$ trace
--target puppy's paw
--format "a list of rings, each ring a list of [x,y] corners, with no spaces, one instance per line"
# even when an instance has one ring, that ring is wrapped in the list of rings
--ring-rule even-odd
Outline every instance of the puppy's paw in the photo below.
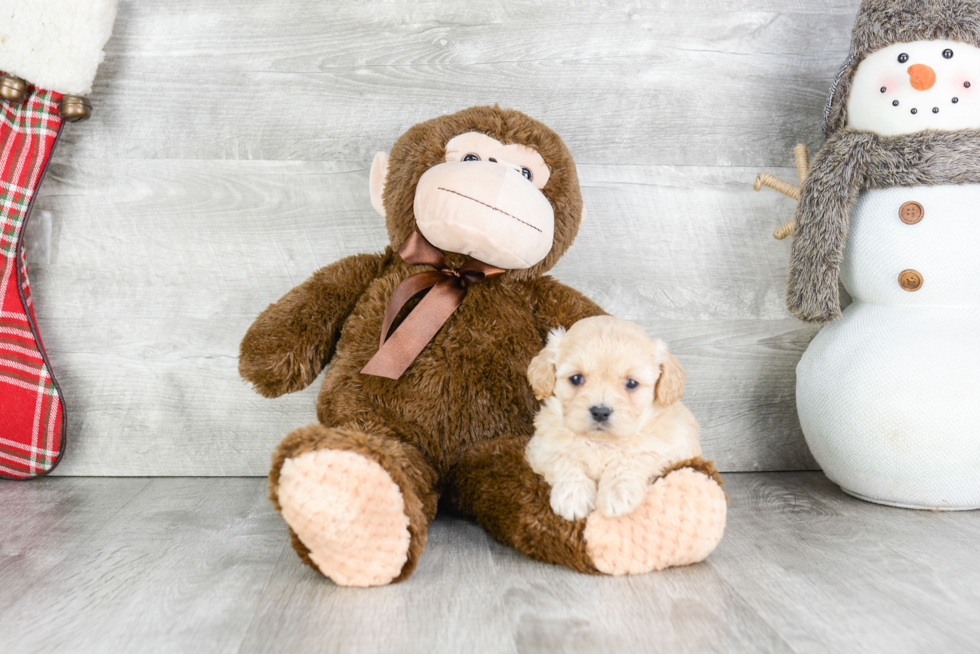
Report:
[[[596,493],[596,485],[594,481],[588,479],[577,481],[556,482],[553,486],[550,495],[550,503],[554,512],[567,520],[572,521],[584,518],[590,514],[595,507]]]
[[[602,484],[598,492],[597,506],[600,512],[607,517],[619,517],[633,512],[643,500],[648,483],[641,479],[626,479],[606,484]]]

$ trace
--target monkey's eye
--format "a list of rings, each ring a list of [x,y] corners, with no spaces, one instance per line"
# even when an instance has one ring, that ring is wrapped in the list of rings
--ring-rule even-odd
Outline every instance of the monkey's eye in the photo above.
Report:
[[[950,49],[945,49],[942,54],[945,59],[951,59],[953,56],[953,51]]]
[[[521,170],[522,175],[528,180],[532,180],[532,173],[527,167],[521,169]]]
[[[909,58],[908,54],[904,53],[903,53],[898,56],[898,61],[899,63],[903,63],[907,62]]]
[[[462,161],[466,162],[473,161],[479,161],[481,160],[478,154],[471,153],[469,154],[468,154],[463,157]]]
[[[625,386],[628,390],[632,390],[636,389],[639,385],[639,384],[640,383],[633,379],[628,379]]]
[[[585,380],[583,375],[579,374],[575,374],[569,378],[569,382],[574,386],[579,386],[583,384]]]

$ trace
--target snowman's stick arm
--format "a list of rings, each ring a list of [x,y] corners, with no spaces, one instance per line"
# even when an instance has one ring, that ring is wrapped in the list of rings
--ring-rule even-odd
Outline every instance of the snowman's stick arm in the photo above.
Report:
[[[798,201],[800,200],[801,187],[809,172],[809,156],[805,144],[798,144],[794,149],[795,160],[800,186],[795,185],[780,179],[769,173],[763,173],[759,174],[753,186],[754,190],[759,191],[764,186],[772,188]],[[795,228],[795,220],[790,220],[774,230],[773,235],[777,240],[782,240],[791,235]]]
[[[773,233],[773,237],[778,240],[782,240],[791,235],[795,229],[795,220],[791,220],[778,227]]]
[[[760,173],[756,179],[753,187],[757,192],[764,186],[772,188],[798,201],[800,197],[800,188],[769,173]]]
[[[799,180],[801,187],[809,172],[809,158],[806,145],[801,143],[796,145],[794,152],[798,175]]]

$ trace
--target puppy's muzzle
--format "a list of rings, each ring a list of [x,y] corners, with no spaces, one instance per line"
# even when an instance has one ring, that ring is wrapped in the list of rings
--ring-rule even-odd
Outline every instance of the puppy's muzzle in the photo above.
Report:
[[[605,405],[596,405],[591,407],[590,408],[590,412],[594,421],[600,424],[607,422],[613,411],[611,408]]]

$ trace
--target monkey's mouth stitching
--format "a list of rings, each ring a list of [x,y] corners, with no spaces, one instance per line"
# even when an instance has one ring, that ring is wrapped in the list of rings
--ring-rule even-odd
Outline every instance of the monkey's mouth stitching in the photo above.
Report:
[[[478,203],[492,209],[493,210],[501,213],[543,234],[542,230],[527,222],[493,206],[476,199],[457,192],[453,190],[441,187],[437,187],[439,190],[452,193]]]

